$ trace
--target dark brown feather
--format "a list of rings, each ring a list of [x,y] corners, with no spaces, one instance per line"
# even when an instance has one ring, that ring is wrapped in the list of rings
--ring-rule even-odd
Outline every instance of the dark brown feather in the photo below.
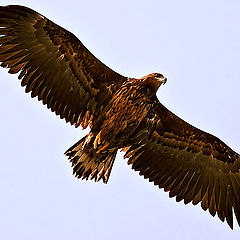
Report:
[[[140,79],[126,78],[110,69],[92,55],[74,35],[31,9],[20,6],[0,7],[0,58],[1,66],[9,69],[9,73],[18,73],[26,92],[30,92],[32,97],[37,97],[55,113],[77,127],[80,125],[84,128],[90,126],[91,132],[67,151],[66,154],[72,164],[74,173],[78,178],[108,181],[118,148],[127,149],[125,157],[129,158],[128,163],[143,176],[168,192],[170,197],[176,196],[177,201],[184,200],[185,205],[191,201],[194,205],[200,202],[203,210],[208,210],[213,217],[217,214],[222,221],[226,220],[230,227],[233,228],[233,209],[238,222],[240,225],[240,156],[219,139],[190,125],[173,114],[159,102],[156,96],[156,92],[160,85],[166,82],[166,78],[158,73],[150,74]]]
[[[84,127],[88,126],[91,116],[96,117],[100,114],[99,109],[105,104],[103,101],[107,96],[111,95],[114,90],[127,79],[106,66],[93,56],[74,35],[31,9],[25,7],[11,5],[13,6],[0,7],[0,59],[3,67],[9,67],[9,73],[20,73],[19,78],[22,79],[22,86],[26,86],[26,92],[31,92],[31,97],[37,97],[53,111],[62,118],[78,126],[82,123],[79,119],[85,120]],[[115,85],[110,92],[107,86],[112,84],[113,80]],[[89,111],[89,117],[84,118],[85,113]],[[97,96],[104,95],[104,98]]]
[[[234,208],[236,217],[239,219],[239,214],[238,212],[240,203],[239,199],[240,193],[240,170],[239,168],[240,156],[219,139],[192,126],[177,117],[156,100],[153,108],[156,114],[154,118],[155,124],[155,129],[151,136],[147,135],[146,131],[142,131],[135,140],[137,143],[141,138],[141,148],[135,153],[130,147],[125,156],[130,157],[129,164],[132,164],[132,168],[138,171],[151,181],[168,191],[170,197],[176,196],[177,201],[184,200],[185,204],[191,202],[194,204],[201,202],[201,206],[205,210],[209,209],[210,214],[213,216],[217,213],[222,222],[226,219],[230,227],[233,228],[233,222],[232,209]],[[145,124],[142,129],[152,128],[153,124],[149,125],[149,121],[145,119]],[[140,145],[135,144],[133,147],[137,149]]]

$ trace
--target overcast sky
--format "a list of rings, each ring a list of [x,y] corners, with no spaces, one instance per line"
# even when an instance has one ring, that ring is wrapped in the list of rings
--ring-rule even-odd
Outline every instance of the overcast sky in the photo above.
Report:
[[[86,134],[80,128],[76,129],[67,124],[35,99],[31,99],[20,86],[17,76],[8,74],[6,69],[0,69],[0,106],[1,112],[0,133],[0,239],[9,240],[44,240],[71,240],[75,239],[84,240],[136,239],[140,240],[171,239],[218,239],[239,239],[240,231],[234,218],[235,230],[231,231],[227,224],[205,212],[199,206],[185,205],[169,198],[167,193],[150,183],[131,169],[119,153],[115,162],[108,184],[81,181],[73,177],[70,165],[63,154],[66,150]],[[199,1],[185,0],[150,0],[146,1],[134,0],[105,1],[93,0],[86,1],[78,0],[59,1],[55,0],[24,0],[20,1],[1,0],[1,5],[18,4],[30,7],[72,32],[79,38],[92,53],[110,67],[123,75],[131,77],[140,77],[152,72],[161,72],[168,78],[168,82],[158,90],[158,96],[161,102],[176,114],[188,122],[219,137],[232,148],[240,153],[240,30],[240,0],[203,0]]]

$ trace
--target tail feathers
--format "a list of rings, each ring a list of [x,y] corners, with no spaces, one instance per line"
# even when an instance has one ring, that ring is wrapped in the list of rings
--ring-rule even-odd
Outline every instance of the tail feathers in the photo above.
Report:
[[[104,183],[107,183],[109,178],[114,161],[117,153],[117,148],[114,152],[97,153],[92,144],[85,144],[87,137],[84,137],[78,142],[65,152],[65,153],[72,164],[73,170],[73,174],[77,177],[83,179],[89,180],[94,180],[97,182],[102,179]]]

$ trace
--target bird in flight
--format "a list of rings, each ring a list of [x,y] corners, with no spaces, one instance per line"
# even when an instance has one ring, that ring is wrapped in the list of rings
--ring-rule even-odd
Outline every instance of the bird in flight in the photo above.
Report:
[[[160,73],[153,73],[138,79],[125,77],[107,67],[93,55],[81,42],[76,36],[33,10],[26,7],[15,5],[9,6],[0,6],[0,62],[2,67],[7,68],[11,74],[19,73],[18,77],[21,81],[21,85],[25,87],[25,91],[31,93],[31,97],[37,97],[40,101],[63,119],[76,127],[81,126],[84,130],[88,125],[91,129],[88,134],[65,152],[72,165],[74,174],[77,178],[108,182],[111,171],[118,149],[125,151],[124,157],[128,159],[128,164],[151,182],[168,192],[170,197],[176,197],[176,201],[184,200],[185,205],[191,202],[195,205],[201,202],[202,210],[208,210],[213,217],[217,214],[222,221],[226,220],[230,227],[233,228],[233,210],[240,226],[240,156],[217,137],[193,127],[175,115],[159,102],[156,93],[158,88],[168,80]]]

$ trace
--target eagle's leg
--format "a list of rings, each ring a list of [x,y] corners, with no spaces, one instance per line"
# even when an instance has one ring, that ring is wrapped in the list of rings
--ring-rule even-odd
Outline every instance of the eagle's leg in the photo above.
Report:
[[[97,152],[97,154],[102,152],[106,150],[105,149],[109,146],[109,143],[105,141],[101,141],[101,132],[103,131],[100,131],[95,138],[94,143],[93,141],[93,145],[94,149],[97,149],[96,154]]]
[[[69,149],[65,153],[68,157],[73,167],[73,173],[77,177],[83,179],[93,179],[98,182],[102,178],[104,183],[107,183],[116,155],[117,149],[109,151],[106,148],[104,152],[100,152],[94,148],[94,137],[92,133],[90,133],[75,144]]]

